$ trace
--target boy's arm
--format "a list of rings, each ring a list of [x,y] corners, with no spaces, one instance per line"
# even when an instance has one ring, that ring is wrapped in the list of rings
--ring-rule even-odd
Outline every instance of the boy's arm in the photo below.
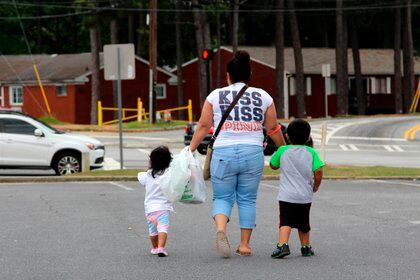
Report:
[[[274,170],[280,169],[278,168],[280,167],[273,166],[271,162],[270,163],[270,168]]]
[[[323,168],[321,167],[314,171],[314,180],[313,191],[315,194],[318,190],[322,180],[323,174]]]

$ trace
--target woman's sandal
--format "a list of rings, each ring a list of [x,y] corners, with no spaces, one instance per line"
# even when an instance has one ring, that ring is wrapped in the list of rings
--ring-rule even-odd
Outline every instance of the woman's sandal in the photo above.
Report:
[[[239,246],[238,246],[235,252],[236,255],[245,257],[246,256],[251,256],[252,254],[252,252],[244,252],[240,251]]]

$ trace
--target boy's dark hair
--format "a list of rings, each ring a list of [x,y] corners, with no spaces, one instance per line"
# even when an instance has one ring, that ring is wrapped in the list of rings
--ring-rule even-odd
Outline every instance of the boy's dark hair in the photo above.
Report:
[[[150,155],[150,159],[149,164],[150,164],[150,168],[152,171],[152,177],[155,178],[155,175],[160,175],[169,167],[170,163],[172,160],[172,156],[167,146],[159,146],[152,151]]]
[[[302,119],[295,119],[288,125],[287,130],[287,134],[289,139],[292,144],[299,145],[305,145],[309,139],[311,130],[311,128],[308,122]]]
[[[240,50],[239,50],[234,53],[234,58],[228,62],[227,67],[227,71],[229,74],[232,83],[241,82],[248,83],[250,79],[251,75],[251,71],[250,56],[248,52]]]

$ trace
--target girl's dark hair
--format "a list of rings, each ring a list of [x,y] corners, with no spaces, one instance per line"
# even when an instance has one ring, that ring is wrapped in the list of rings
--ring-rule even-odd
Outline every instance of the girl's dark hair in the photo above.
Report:
[[[249,53],[245,51],[240,50],[235,52],[234,57],[233,59],[228,62],[227,67],[227,72],[229,73],[230,77],[232,83],[241,82],[243,82],[248,83],[250,79],[251,75],[251,70],[250,57]]]
[[[152,173],[152,177],[155,178],[155,175],[160,175],[169,167],[170,163],[172,160],[172,156],[167,146],[159,146],[152,151],[150,155],[150,162],[149,160],[150,168]]]

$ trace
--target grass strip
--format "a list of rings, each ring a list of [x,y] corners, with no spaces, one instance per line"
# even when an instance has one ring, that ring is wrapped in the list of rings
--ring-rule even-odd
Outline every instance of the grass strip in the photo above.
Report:
[[[324,177],[391,177],[420,177],[420,168],[389,167],[381,166],[364,167],[360,166],[329,165],[324,168]],[[111,170],[107,171],[103,170],[99,170],[86,173],[79,173],[70,176],[137,176],[138,172],[143,171],[136,169],[125,169],[123,170]],[[271,169],[265,166],[263,175],[278,175],[280,171]]]

